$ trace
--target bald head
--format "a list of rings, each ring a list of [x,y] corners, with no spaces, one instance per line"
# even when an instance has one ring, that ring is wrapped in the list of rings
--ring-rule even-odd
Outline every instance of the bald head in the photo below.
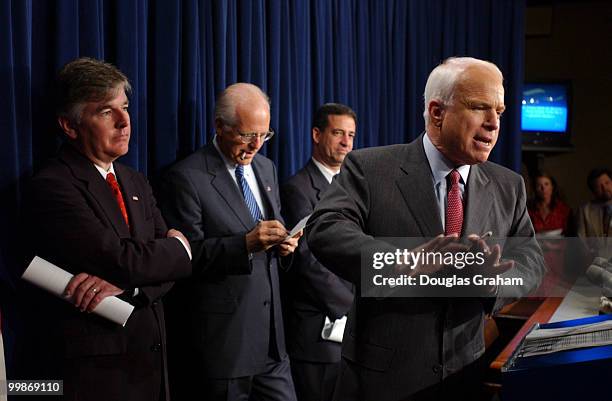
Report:
[[[268,97],[261,89],[254,85],[246,83],[236,83],[226,88],[221,94],[217,102],[215,110],[215,126],[217,141],[221,152],[230,160],[236,164],[245,165],[251,163],[256,154],[270,136],[270,106]]]
[[[239,114],[243,114],[248,110],[264,108],[269,115],[270,109],[269,98],[260,88],[255,85],[248,83],[236,83],[227,87],[220,95],[217,101],[215,109],[215,121],[229,127],[236,127],[239,123]]]

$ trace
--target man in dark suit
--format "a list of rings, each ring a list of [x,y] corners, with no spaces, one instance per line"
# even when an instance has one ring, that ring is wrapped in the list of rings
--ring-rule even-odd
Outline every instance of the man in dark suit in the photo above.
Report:
[[[175,165],[166,176],[162,186],[162,209],[166,218],[182,230],[193,244],[194,277],[173,289],[173,304],[169,309],[169,346],[171,362],[171,382],[176,383],[177,399],[191,400],[200,392],[206,400],[295,400],[295,393],[285,346],[278,279],[279,256],[289,256],[297,245],[298,237],[287,239],[288,233],[282,222],[275,165],[268,159],[256,153],[273,134],[270,130],[270,108],[267,96],[255,85],[239,83],[230,86],[220,95],[215,108],[215,137],[211,143]]]
[[[58,121],[67,138],[58,155],[35,175],[30,186],[25,212],[28,241],[32,252],[74,274],[65,291],[65,296],[73,305],[39,292],[40,332],[36,332],[42,342],[38,355],[27,363],[37,366],[43,359],[49,363],[46,377],[64,380],[64,400],[143,400],[168,400],[164,316],[160,298],[171,286],[169,281],[191,275],[189,242],[178,230],[167,229],[145,176],[126,166],[116,163],[116,159],[127,153],[130,136],[130,122],[127,93],[131,90],[127,78],[114,66],[94,59],[82,58],[66,64],[58,75]],[[89,313],[107,296],[118,296],[136,307],[124,327]]]
[[[359,269],[363,250],[388,250],[390,245],[379,237],[437,237],[426,245],[426,249],[448,252],[471,249],[482,255],[482,269],[503,278],[509,275],[523,280],[522,286],[487,285],[478,288],[479,293],[490,298],[434,298],[430,297],[378,298],[359,296],[351,309],[343,342],[340,378],[334,400],[432,400],[477,399],[481,373],[479,361],[484,352],[483,318],[486,313],[500,306],[510,290],[512,296],[523,294],[536,287],[543,273],[543,260],[526,210],[524,183],[518,174],[486,160],[499,135],[499,120],[504,108],[503,76],[495,64],[471,58],[451,58],[432,70],[425,89],[425,107],[426,133],[409,144],[352,151],[345,160],[341,172],[316,208],[307,228],[308,245],[316,258],[332,271],[360,286],[362,275],[371,274],[372,265]],[[477,235],[459,242],[459,235],[479,234],[492,231],[495,237],[517,237],[513,246],[505,246],[502,260],[500,245],[490,246]],[[393,266],[410,277],[417,277],[424,269],[433,274],[455,266],[415,265],[417,269],[407,270],[400,265]],[[412,291],[398,286],[391,291]]]
[[[310,252],[306,241],[301,241],[296,252],[292,267],[282,278],[281,291],[284,295],[283,301],[288,352],[291,359],[291,368],[298,401],[331,401],[336,382],[340,359],[341,337],[323,338],[322,332],[325,325],[326,333],[334,329],[342,333],[344,322],[353,300],[352,284],[338,277],[315,259]],[[346,105],[329,103],[322,106],[314,113],[312,133],[312,159],[280,188],[284,219],[289,226],[293,226],[310,214],[337,173],[346,155],[352,150],[356,127],[356,114]]]

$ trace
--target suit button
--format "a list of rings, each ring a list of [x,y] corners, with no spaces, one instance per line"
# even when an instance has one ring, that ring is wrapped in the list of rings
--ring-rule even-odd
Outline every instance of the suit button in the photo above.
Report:
[[[155,301],[150,304],[154,307],[155,307],[159,304],[157,303],[159,302]]]
[[[265,307],[268,307],[270,303],[270,302],[269,300],[265,300],[263,304]]]
[[[439,365],[434,365],[432,368],[433,372],[437,374],[438,373],[441,371],[442,367]]]
[[[152,352],[159,352],[161,349],[161,344],[155,344],[150,347],[150,348]]]

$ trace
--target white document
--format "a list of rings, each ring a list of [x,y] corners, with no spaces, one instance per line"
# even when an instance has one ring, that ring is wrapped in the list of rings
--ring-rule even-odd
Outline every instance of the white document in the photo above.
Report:
[[[312,214],[309,214],[298,222],[285,239],[286,240],[290,239],[291,238],[296,235],[299,231],[303,230],[306,226],[306,224],[311,215]]]
[[[74,275],[49,262],[37,256],[32,261],[22,276],[23,279],[63,299],[63,294],[66,287]],[[116,297],[113,296],[104,298],[92,312],[125,327],[125,325],[134,308],[132,305]]]
[[[536,328],[527,335],[521,348],[521,356],[530,356],[546,354],[562,351],[574,349],[607,345],[612,344],[612,320],[595,323],[571,327],[548,329]]]
[[[327,317],[326,317],[323,329],[322,328],[321,337],[325,340],[332,341],[342,343],[347,317],[343,316],[342,318],[334,320],[333,322]]]

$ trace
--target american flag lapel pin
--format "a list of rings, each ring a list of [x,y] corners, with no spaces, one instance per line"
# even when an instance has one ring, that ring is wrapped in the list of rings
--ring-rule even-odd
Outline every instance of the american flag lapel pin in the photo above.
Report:
[[[270,186],[266,186],[266,191],[269,192],[271,191],[271,187]]]
[[[139,200],[138,196],[132,196],[132,200],[137,201]]]

